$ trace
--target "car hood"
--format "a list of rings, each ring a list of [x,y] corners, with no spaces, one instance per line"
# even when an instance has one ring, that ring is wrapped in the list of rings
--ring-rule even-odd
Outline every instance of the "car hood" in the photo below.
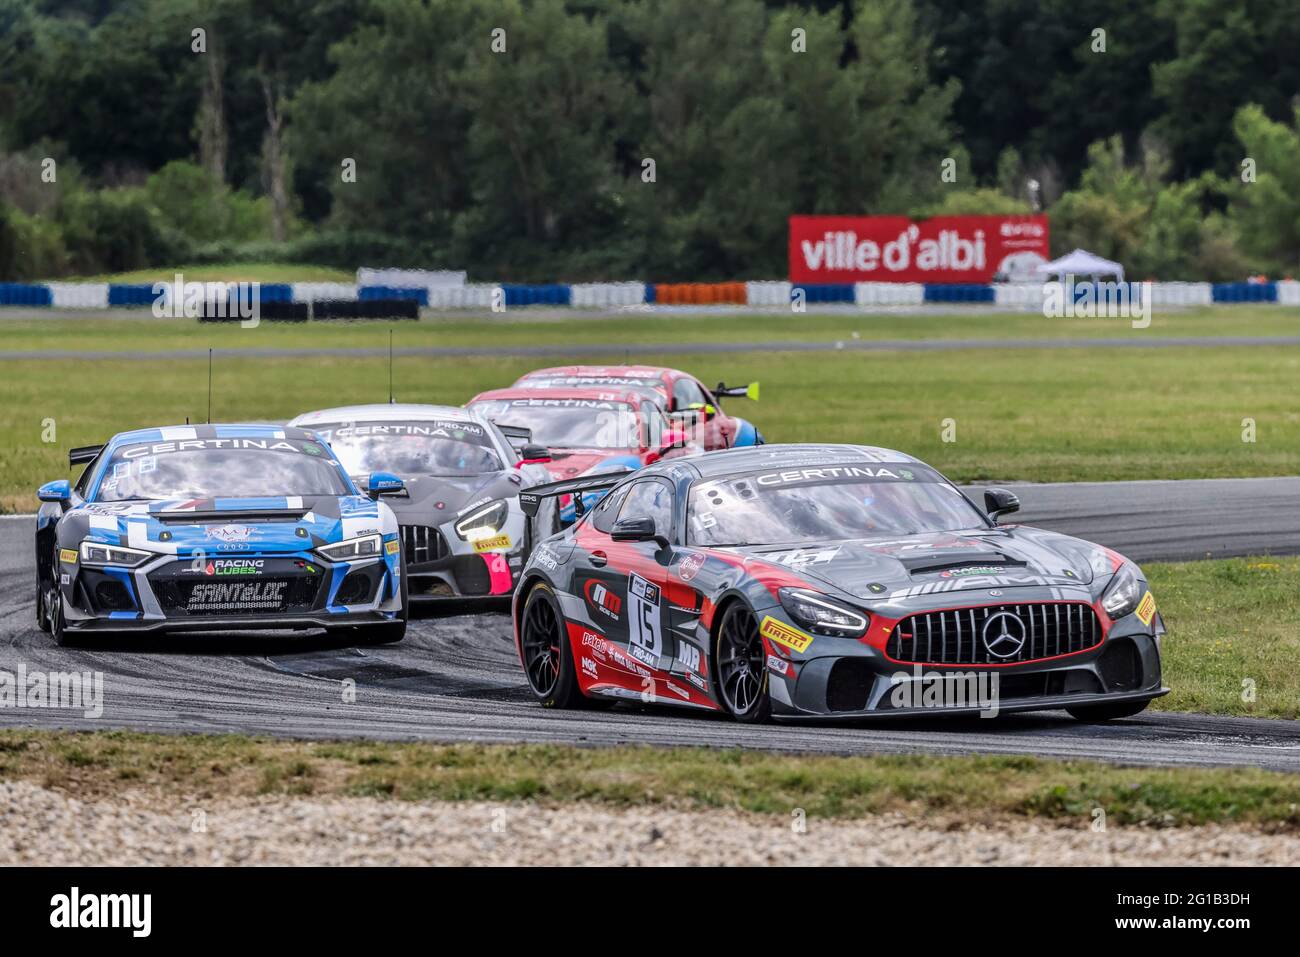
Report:
[[[65,541],[83,538],[167,554],[190,555],[195,552],[216,553],[251,551],[291,553],[368,534],[396,532],[389,510],[364,495],[200,499],[117,503],[88,503],[69,511],[60,524],[60,538]]]
[[[921,592],[1037,586],[1089,585],[1099,575],[1113,570],[1106,550],[1089,542],[1031,528],[1015,526],[995,529],[914,535],[899,538],[857,539],[798,547],[749,547],[743,550],[748,557],[777,565],[807,580],[811,587],[830,586],[861,602],[881,601]]]
[[[518,471],[506,470],[468,476],[402,476],[407,488],[407,496],[387,496],[383,499],[393,510],[403,524],[413,523],[417,517],[420,524],[443,524],[466,510],[496,499],[509,499],[517,496],[522,485]]]
[[[614,461],[621,467],[627,467],[627,460],[634,458],[637,468],[641,463],[637,450],[595,449],[550,449],[552,460],[545,465],[553,481],[561,481],[583,475],[607,462]]]

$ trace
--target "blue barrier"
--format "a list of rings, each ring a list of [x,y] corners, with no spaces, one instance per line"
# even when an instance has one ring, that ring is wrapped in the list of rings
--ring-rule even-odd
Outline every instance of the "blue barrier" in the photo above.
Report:
[[[644,283],[644,302],[648,304],[655,304],[657,295],[657,283],[649,282]]]
[[[797,291],[803,290],[805,303],[827,303],[844,302],[851,303],[855,302],[854,284],[850,283],[822,284],[810,283],[792,286],[791,291],[792,298]]]
[[[108,291],[108,306],[151,306],[157,297],[153,290],[154,284],[110,284]]]
[[[363,301],[388,300],[414,300],[424,307],[428,307],[428,287],[361,286],[358,290],[358,300]]]
[[[948,302],[993,303],[995,299],[995,290],[991,285],[969,284],[925,284],[923,300],[927,302]]]
[[[0,283],[0,305],[21,306],[51,306],[53,301],[53,295],[48,286],[37,284],[11,283]]]
[[[541,285],[507,284],[502,286],[506,306],[549,305],[568,306],[571,299],[571,290],[567,284],[547,284]]]
[[[1232,283],[1217,283],[1212,286],[1212,298],[1214,302],[1236,303],[1241,302],[1277,302],[1277,286],[1275,282],[1256,283],[1248,282],[1234,282]]]
[[[293,301],[293,288],[291,284],[285,283],[273,283],[269,284],[261,284],[259,288],[259,301],[266,303],[288,303]]]

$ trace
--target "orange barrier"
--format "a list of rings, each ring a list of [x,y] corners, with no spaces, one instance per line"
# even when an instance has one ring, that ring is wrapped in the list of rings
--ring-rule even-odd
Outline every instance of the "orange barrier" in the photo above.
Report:
[[[728,282],[724,283],[670,283],[656,284],[654,301],[661,304],[680,305],[715,304],[747,304],[747,288],[744,282]]]

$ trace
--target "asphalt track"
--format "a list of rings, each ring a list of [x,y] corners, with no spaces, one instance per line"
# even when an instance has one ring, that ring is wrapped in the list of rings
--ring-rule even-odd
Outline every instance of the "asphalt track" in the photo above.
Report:
[[[1300,346],[1300,336],[1130,336],[1120,337],[1072,338],[1014,338],[787,340],[743,342],[649,343],[600,343],[529,346],[505,345],[478,347],[405,347],[393,349],[394,357],[466,358],[515,356],[528,358],[617,357],[782,352],[939,352],[969,350],[1074,349],[1111,348],[1199,348]],[[171,361],[208,358],[208,349],[182,349],[165,351],[51,350],[0,350],[0,361],[73,360]],[[321,348],[237,348],[216,350],[218,355],[229,358],[387,357],[388,348]]]
[[[116,729],[178,733],[242,732],[307,739],[358,738],[444,742],[541,742],[587,746],[633,744],[758,748],[799,753],[1021,754],[1145,765],[1252,766],[1300,773],[1300,722],[1154,713],[1104,725],[1080,725],[1062,713],[865,725],[745,727],[726,720],[652,709],[617,709],[606,712],[548,712],[535,705],[523,685],[504,610],[477,612],[451,605],[417,619],[400,645],[360,649],[312,635],[198,636],[123,641],[92,648],[58,648],[33,623],[32,518],[0,520],[0,670],[103,672],[104,715],[89,719],[80,712],[50,709],[1,709],[0,727]],[[1139,558],[1296,551],[1296,502],[1300,478],[1016,487],[1025,505],[1021,519],[1064,531],[1081,532]],[[356,701],[344,702],[345,679],[355,681]]]

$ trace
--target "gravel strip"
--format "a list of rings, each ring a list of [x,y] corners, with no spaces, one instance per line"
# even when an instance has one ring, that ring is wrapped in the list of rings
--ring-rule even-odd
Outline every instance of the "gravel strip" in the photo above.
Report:
[[[197,802],[173,808],[157,796],[131,792],[112,802],[87,803],[26,782],[0,783],[0,865],[25,864],[52,865],[519,865],[843,865],[1300,865],[1300,836],[1264,834],[1241,827],[1209,826],[1164,830],[1132,828],[1066,829],[1028,821],[954,829],[915,824],[898,815],[846,821],[807,820],[804,833],[797,833],[789,819],[728,811],[681,811],[657,808],[612,809],[591,805],[550,807],[521,803],[412,803],[366,799],[263,798],[206,808]]]

